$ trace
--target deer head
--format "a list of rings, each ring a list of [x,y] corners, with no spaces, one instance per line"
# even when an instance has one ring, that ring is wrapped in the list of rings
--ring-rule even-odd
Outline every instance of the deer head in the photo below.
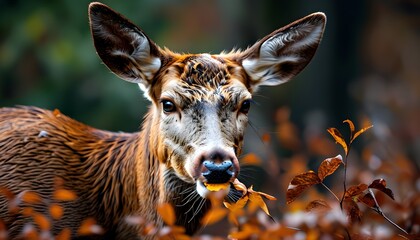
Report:
[[[252,95],[261,86],[274,86],[286,82],[301,71],[311,60],[320,42],[324,29],[326,18],[323,13],[315,13],[294,22],[269,34],[244,51],[235,51],[215,55],[203,54],[179,54],[159,47],[138,27],[122,16],[101,3],[92,3],[89,8],[90,24],[95,46],[98,54],[109,69],[122,79],[138,84],[145,95],[152,103],[147,119],[150,123],[149,140],[154,147],[150,150],[167,172],[171,172],[187,183],[196,184],[198,193],[204,197],[209,193],[202,183],[227,183],[233,181],[239,173],[239,164],[237,156],[241,153],[244,132],[248,121],[248,114],[252,101]]]

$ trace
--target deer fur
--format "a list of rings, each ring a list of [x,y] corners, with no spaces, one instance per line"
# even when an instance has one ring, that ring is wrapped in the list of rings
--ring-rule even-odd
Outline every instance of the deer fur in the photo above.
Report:
[[[176,213],[176,224],[185,227],[187,234],[192,235],[201,227],[201,219],[209,208],[208,191],[202,183],[210,181],[203,176],[203,159],[214,158],[215,165],[227,158],[230,165],[228,179],[231,183],[239,173],[239,162],[237,158],[241,152],[249,105],[253,94],[261,86],[272,86],[284,83],[301,71],[309,62],[314,54],[323,34],[326,19],[324,13],[314,13],[273,32],[242,52],[238,50],[215,55],[203,54],[180,54],[158,47],[143,31],[121,15],[100,3],[91,3],[89,7],[90,26],[97,53],[109,69],[122,79],[138,84],[151,105],[142,125],[141,131],[136,133],[116,133],[96,129],[71,119],[58,111],[50,111],[34,107],[0,108],[0,187],[18,196],[26,191],[34,191],[44,199],[52,199],[56,178],[62,179],[64,188],[72,191],[79,197],[73,201],[63,202],[64,214],[61,219],[53,222],[52,230],[54,235],[65,228],[71,229],[73,238],[78,237],[77,230],[84,219],[92,216],[106,231],[100,238],[119,239],[137,239],[141,227],[128,225],[125,220],[128,216],[139,216],[159,227],[163,226],[163,222],[156,210],[156,205],[166,202],[172,204]],[[21,213],[9,213],[8,199],[0,194],[0,218],[5,224],[12,239],[20,235],[24,225],[32,220]],[[33,209],[48,216],[48,204],[37,204]],[[19,206],[24,207],[25,203],[21,202]]]

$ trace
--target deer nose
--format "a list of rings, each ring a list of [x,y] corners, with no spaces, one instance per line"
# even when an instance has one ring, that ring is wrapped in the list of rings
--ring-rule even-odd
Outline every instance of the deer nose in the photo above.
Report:
[[[217,161],[209,160],[205,160],[203,163],[204,168],[204,172],[202,174],[205,178],[207,181],[207,183],[215,184],[216,183],[227,183],[234,175],[233,164],[231,160],[226,160],[220,163],[215,162]]]

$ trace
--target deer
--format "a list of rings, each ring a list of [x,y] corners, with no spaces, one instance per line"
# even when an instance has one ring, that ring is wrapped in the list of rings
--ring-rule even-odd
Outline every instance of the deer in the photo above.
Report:
[[[105,232],[99,237],[106,239],[142,239],[139,233],[142,227],[129,225],[124,219],[128,216],[140,215],[146,222],[152,222],[161,227],[165,224],[155,208],[162,203],[171,203],[176,215],[176,224],[185,228],[186,234],[192,235],[203,226],[201,220],[211,207],[207,184],[231,184],[238,176],[241,167],[238,158],[242,152],[244,136],[253,95],[261,86],[276,86],[286,82],[303,70],[312,59],[320,43],[326,25],[326,16],[320,12],[311,14],[274,31],[244,50],[236,49],[218,54],[181,54],[158,46],[138,27],[122,15],[102,3],[94,2],[89,4],[88,11],[91,33],[97,53],[109,70],[122,79],[138,85],[150,105],[139,132],[129,133],[100,130],[76,121],[56,110],[52,111],[30,106],[4,107],[0,109],[0,186],[16,195],[32,190],[45,199],[51,199],[56,177],[63,180],[63,186],[77,194],[76,200],[63,203],[64,209],[63,217],[54,223],[52,231],[56,233],[65,228],[71,229],[73,238],[78,238],[77,230],[81,222],[88,217],[93,217]],[[17,238],[25,225],[32,220],[20,213],[8,213],[7,198],[0,194],[0,218],[8,229],[8,237]],[[231,187],[218,191],[226,197],[236,193]],[[37,206],[35,210],[48,216],[48,206]],[[144,239],[156,239],[152,234]]]

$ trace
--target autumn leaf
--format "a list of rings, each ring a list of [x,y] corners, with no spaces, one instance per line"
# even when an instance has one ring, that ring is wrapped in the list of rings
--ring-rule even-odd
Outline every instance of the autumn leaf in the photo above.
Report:
[[[21,197],[22,201],[27,203],[34,204],[40,203],[42,202],[42,198],[36,193],[32,191],[26,191],[21,193],[22,194]]]
[[[255,154],[254,153],[250,153],[241,158],[241,165],[257,165],[257,166],[261,165],[262,160]]]
[[[361,221],[362,213],[359,208],[356,202],[355,202],[351,200],[345,200],[345,208],[348,216],[350,217],[350,221],[353,223],[359,222]]]
[[[337,143],[341,145],[344,150],[346,155],[348,155],[348,148],[347,144],[339,130],[335,128],[328,128],[327,130]]]
[[[249,199],[249,197],[247,193],[246,195],[244,195],[235,203],[229,203],[225,201],[226,202],[223,202],[225,207],[232,211],[236,211],[235,210],[244,208],[247,203]]]
[[[78,230],[78,235],[83,236],[95,234],[102,234],[104,231],[102,227],[98,225],[97,225],[96,221],[92,218],[86,218],[81,224],[81,225]]]
[[[318,184],[322,181],[320,179],[318,176],[315,172],[311,171],[309,171],[295,176],[289,184],[286,194],[286,200],[287,204],[289,204],[295,200],[302,192],[313,185]]]
[[[52,204],[49,206],[49,210],[52,218],[56,220],[59,220],[63,215],[64,210],[63,207],[58,204]]]
[[[327,202],[323,200],[315,200],[311,202],[310,202],[305,209],[305,210],[309,212],[309,211],[318,210],[330,210],[331,208]]]
[[[50,230],[51,224],[48,218],[45,216],[39,213],[35,212],[33,212],[32,216],[34,220],[34,221],[38,226],[41,230],[46,231]]]
[[[358,198],[358,202],[359,201],[365,204],[371,208],[374,208],[376,205],[376,203],[373,197],[370,193],[367,193],[363,196]]]
[[[363,193],[368,187],[366,184],[360,184],[356,186],[352,186],[348,188],[345,194],[345,198],[352,198],[357,196]]]
[[[386,187],[386,181],[383,179],[376,179],[367,187],[369,188],[373,188],[378,190],[384,193],[390,197],[391,199],[395,200],[394,197],[394,195],[391,189],[387,188]]]
[[[158,204],[157,210],[159,214],[167,225],[172,226],[175,224],[176,219],[175,212],[171,204],[168,203]]]
[[[57,235],[55,237],[56,240],[70,240],[71,238],[71,230],[72,229],[66,228],[64,229]]]
[[[262,209],[266,214],[272,218],[266,205],[262,197],[264,197],[269,200],[277,200],[276,198],[272,196],[261,192],[255,191],[253,190],[253,186],[251,186],[248,190],[249,197],[249,201],[253,203]]]
[[[337,156],[332,158],[328,158],[323,161],[318,169],[318,176],[321,182],[328,176],[335,172],[340,165],[341,164],[343,163],[343,160],[341,155],[337,155]]]
[[[275,197],[265,193],[253,190],[253,186],[249,187],[251,188],[246,189],[245,185],[238,180],[236,178],[232,186],[243,193],[242,197],[235,203],[232,203],[224,202],[225,207],[229,209],[231,212],[235,212],[239,209],[242,209],[248,202],[249,201],[256,206],[262,209],[267,215],[271,217],[271,216],[267,207],[263,199],[264,198],[268,200],[277,200]],[[230,215],[229,218],[232,222],[236,223],[237,221],[232,219],[233,215]],[[250,206],[251,208],[254,206]],[[252,212],[252,208],[250,211]]]
[[[353,136],[350,142],[350,143],[354,141],[357,137],[369,129],[373,127],[373,125],[370,125],[370,126],[363,128],[356,132]]]
[[[230,183],[213,184],[205,183],[204,182],[204,186],[210,191],[217,191],[221,190],[226,189],[230,186]]]
[[[201,222],[204,225],[210,225],[220,221],[222,219],[228,214],[228,210],[224,208],[218,207],[216,208],[214,208],[207,212],[202,219]]]
[[[343,123],[347,123],[349,126],[352,138],[355,132],[355,126],[353,122],[351,120],[347,119],[343,121]]]
[[[58,189],[54,191],[53,196],[54,199],[60,201],[72,201],[77,199],[77,196],[73,191],[64,189]]]
[[[242,227],[241,231],[230,233],[228,237],[230,238],[228,239],[249,239],[251,235],[257,235],[260,233],[260,229],[256,226],[252,224],[244,224]]]

